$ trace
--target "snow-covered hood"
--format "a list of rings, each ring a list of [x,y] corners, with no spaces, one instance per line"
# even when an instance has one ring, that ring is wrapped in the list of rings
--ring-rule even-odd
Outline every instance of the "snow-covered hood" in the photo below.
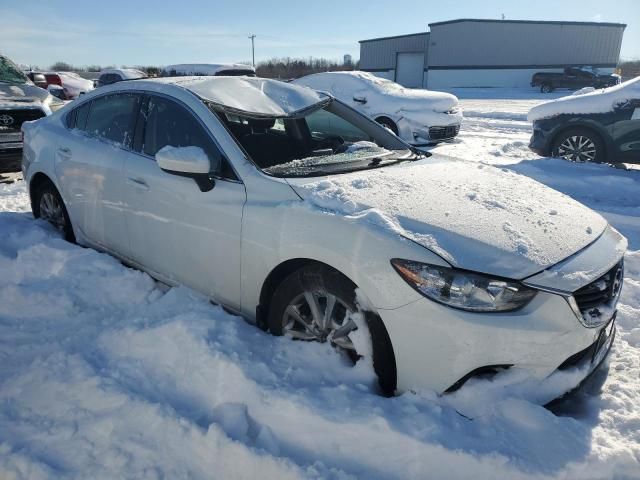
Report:
[[[372,222],[380,228],[391,230],[420,244],[438,254],[453,266],[515,279],[523,279],[554,265],[594,242],[607,226],[607,222],[598,214],[567,196],[526,177],[504,169],[438,156],[414,163],[406,163],[390,167],[331,176],[326,178],[288,179],[294,190],[314,207],[340,213],[352,221]]]
[[[617,106],[634,99],[640,98],[640,77],[627,81],[615,86],[597,90],[592,90],[583,89],[571,95],[563,97],[540,104],[532,108],[529,112],[527,117],[530,122],[552,117],[563,114],[590,114],[605,113],[613,111]]]
[[[49,94],[47,91],[39,87],[24,83],[26,84],[14,85],[0,84],[0,107],[23,108],[27,108],[40,107],[44,101],[48,98]]]

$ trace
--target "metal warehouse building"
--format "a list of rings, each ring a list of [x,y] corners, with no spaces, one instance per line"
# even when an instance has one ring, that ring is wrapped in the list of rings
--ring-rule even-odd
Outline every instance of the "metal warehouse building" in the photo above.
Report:
[[[421,87],[433,89],[460,87],[528,87],[532,76],[537,71],[558,72],[569,66],[589,66],[596,67],[605,72],[613,72],[618,62],[625,24],[589,22],[460,19],[429,24],[429,32],[364,40],[360,41],[360,68],[397,82],[408,87]]]

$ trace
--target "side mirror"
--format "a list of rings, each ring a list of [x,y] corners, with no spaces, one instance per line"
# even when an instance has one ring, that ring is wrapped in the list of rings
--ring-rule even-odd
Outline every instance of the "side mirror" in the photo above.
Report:
[[[354,96],[353,99],[353,101],[358,103],[365,104],[367,103],[367,99],[364,97],[358,96]]]
[[[203,192],[211,190],[215,186],[215,182],[211,176],[220,170],[221,164],[221,157],[211,161],[206,153],[202,148],[194,146],[184,147],[175,147],[167,145],[157,152],[155,156],[156,161],[159,167],[164,171],[171,174],[193,178]]]

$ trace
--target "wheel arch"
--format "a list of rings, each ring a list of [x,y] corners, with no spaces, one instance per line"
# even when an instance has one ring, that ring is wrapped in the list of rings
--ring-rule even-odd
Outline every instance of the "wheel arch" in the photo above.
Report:
[[[35,193],[39,188],[48,183],[52,184],[56,188],[55,184],[51,178],[46,174],[42,172],[38,171],[31,178],[29,182],[29,194],[32,212],[35,212],[34,206],[35,208],[34,201]]]
[[[395,125],[396,130],[399,131],[398,120],[395,119],[391,116],[387,114],[380,114],[373,116],[374,120],[380,124],[380,120],[385,120],[389,122],[394,125]]]
[[[341,271],[329,264],[309,258],[294,258],[283,261],[273,268],[269,273],[263,282],[261,287],[258,306],[256,308],[256,324],[261,328],[266,330],[267,326],[266,316],[268,315],[270,301],[276,289],[285,278],[297,270],[308,265],[320,265],[335,271],[347,279],[357,288],[357,284]]]
[[[374,354],[373,359],[374,369],[378,377],[381,390],[384,396],[392,396],[397,389],[397,366],[394,349],[387,328],[377,312],[367,311],[363,312],[365,319],[370,331],[371,339],[374,344]],[[285,278],[302,267],[310,265],[318,265],[333,270],[346,279],[357,289],[358,285],[340,270],[324,262],[308,258],[293,258],[282,262],[272,269],[263,282],[260,294],[260,302],[256,308],[256,323],[259,328],[266,330],[268,325],[267,316],[269,311],[270,301],[276,289]]]

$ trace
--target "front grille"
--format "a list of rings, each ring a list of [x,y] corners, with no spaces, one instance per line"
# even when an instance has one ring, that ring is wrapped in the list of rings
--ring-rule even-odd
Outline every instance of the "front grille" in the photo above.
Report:
[[[429,128],[429,133],[430,139],[435,140],[451,138],[455,137],[459,133],[460,125],[453,125],[451,126],[434,126]]]
[[[19,132],[23,123],[27,121],[36,120],[45,116],[45,113],[39,109],[0,109],[0,133],[8,133]]]
[[[623,262],[622,259],[619,263],[598,279],[574,292],[573,296],[579,309],[582,314],[584,319],[590,323],[596,323],[600,320],[607,320],[606,318],[600,319],[605,313],[609,313],[615,307],[623,282]]]

